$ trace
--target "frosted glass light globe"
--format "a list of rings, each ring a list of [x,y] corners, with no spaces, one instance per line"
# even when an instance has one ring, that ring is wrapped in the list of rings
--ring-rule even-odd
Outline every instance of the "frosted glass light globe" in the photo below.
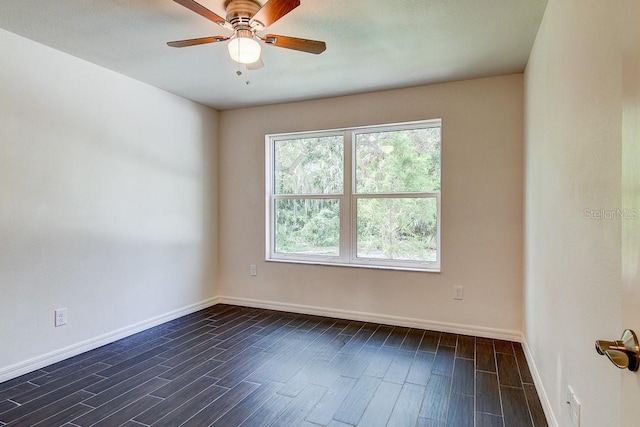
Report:
[[[228,44],[229,53],[232,59],[237,62],[243,64],[250,64],[256,62],[260,58],[261,50],[261,46],[255,39],[246,37],[235,37]]]

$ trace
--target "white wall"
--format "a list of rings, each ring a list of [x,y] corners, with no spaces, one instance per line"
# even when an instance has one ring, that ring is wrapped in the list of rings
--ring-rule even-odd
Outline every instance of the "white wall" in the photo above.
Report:
[[[215,175],[217,112],[7,32],[0,31],[0,233],[0,380],[45,363],[115,332],[131,331],[130,327],[204,305],[214,296],[216,221],[215,211],[216,187],[209,174]],[[54,309],[67,307],[69,325],[57,328],[53,327]]]
[[[526,110],[525,115],[525,336],[546,395],[559,425],[570,425],[566,387],[571,384],[582,403],[582,427],[632,425],[638,422],[619,406],[621,377],[631,383],[625,393],[637,409],[640,386],[637,375],[617,370],[607,359],[596,354],[593,343],[597,339],[618,339],[624,326],[639,329],[640,325],[622,324],[622,229],[631,236],[627,249],[631,254],[630,265],[636,267],[629,281],[627,296],[637,312],[638,296],[638,218],[621,218],[597,219],[586,210],[614,212],[622,207],[622,175],[628,175],[627,208],[638,207],[640,159],[628,157],[630,153],[637,153],[639,89],[638,60],[639,50],[637,33],[634,40],[624,32],[638,27],[638,1],[572,0],[550,0],[525,75]],[[627,157],[623,163],[623,110],[628,110]],[[634,73],[624,72],[625,48],[631,42]]]
[[[471,332],[481,335],[519,338],[522,325],[522,184],[523,78],[522,74],[320,100],[222,112],[220,117],[219,180],[220,235],[219,244],[219,291],[224,301],[261,306]],[[442,273],[436,274],[265,262],[264,179],[264,134],[410,121],[439,117],[443,119]],[[453,285],[464,285],[465,301],[453,301]],[[249,264],[258,264],[258,276],[249,277]]]

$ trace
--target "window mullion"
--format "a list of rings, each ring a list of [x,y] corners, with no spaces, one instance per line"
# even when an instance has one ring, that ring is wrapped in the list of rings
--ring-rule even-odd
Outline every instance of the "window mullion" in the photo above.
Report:
[[[352,170],[353,161],[352,160],[353,153],[351,132],[345,130],[343,138],[344,148],[343,184],[343,192],[340,205],[341,205],[340,243],[340,255],[343,260],[350,260],[352,251],[351,245],[352,239],[352,227],[351,223],[353,206],[351,195],[353,190],[352,177],[353,177]]]

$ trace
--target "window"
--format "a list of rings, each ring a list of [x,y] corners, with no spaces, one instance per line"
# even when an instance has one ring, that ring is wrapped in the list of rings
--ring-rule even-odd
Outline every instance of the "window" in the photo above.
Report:
[[[440,271],[440,256],[441,120],[431,120],[404,124],[266,136],[266,198],[267,260],[434,271]]]

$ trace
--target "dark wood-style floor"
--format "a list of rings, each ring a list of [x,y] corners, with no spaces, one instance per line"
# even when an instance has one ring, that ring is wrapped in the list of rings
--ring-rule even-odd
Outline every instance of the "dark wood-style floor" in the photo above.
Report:
[[[547,425],[521,346],[517,343],[415,329],[224,305],[216,306],[172,321],[105,346],[0,384],[0,426],[201,426],[367,426],[494,426],[517,427]]]

